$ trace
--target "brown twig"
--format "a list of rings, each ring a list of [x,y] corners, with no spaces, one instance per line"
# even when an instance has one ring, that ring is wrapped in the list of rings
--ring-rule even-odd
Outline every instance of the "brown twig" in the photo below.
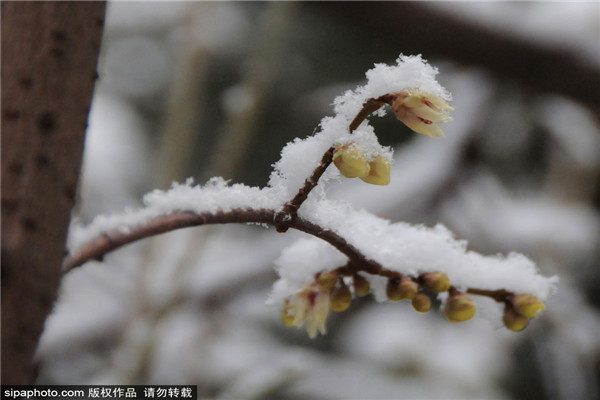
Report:
[[[275,219],[276,211],[269,209],[234,209],[229,211],[220,211],[216,213],[207,213],[197,214],[190,211],[181,211],[155,217],[143,224],[129,228],[118,229],[102,234],[85,245],[73,255],[69,255],[64,262],[63,274],[91,260],[102,260],[103,256],[116,249],[130,243],[159,234],[187,227],[216,224],[241,223],[256,223],[277,226]],[[366,272],[377,273],[384,269],[380,264],[365,257],[360,251],[350,244],[341,236],[312,222],[299,218],[289,221],[289,227],[307,233],[324,240],[346,255],[352,263]]]
[[[233,209],[233,210],[199,214],[189,211],[181,211],[155,217],[143,224],[129,228],[121,228],[102,234],[86,244],[78,251],[65,259],[63,270],[64,274],[92,260],[101,261],[106,254],[123,246],[145,238],[183,228],[197,226],[217,224],[240,223],[252,223],[273,225],[277,227],[276,215],[280,214],[271,209]],[[348,263],[337,270],[344,274],[355,274],[360,271],[393,279],[401,277],[401,273],[383,267],[380,263],[368,258],[358,249],[351,244],[342,236],[317,224],[301,218],[295,218],[286,222],[289,228],[301,231],[326,241],[348,257]],[[470,294],[489,297],[497,301],[506,303],[514,294],[504,289],[492,290],[469,288],[465,291]]]
[[[351,133],[371,114],[386,104],[390,104],[393,99],[393,94],[386,94],[377,98],[369,98],[363,105],[360,111],[349,125],[349,129]]]
[[[309,194],[316,186],[320,178],[332,161],[335,148],[331,146],[324,154],[319,164],[315,169],[309,178],[306,179],[303,186],[292,200],[285,204],[281,211],[275,216],[275,226],[278,232],[283,233],[289,229],[291,221],[296,219],[298,210],[302,204],[307,198]]]
[[[488,290],[472,288],[468,288],[466,291],[467,293],[477,295],[489,297],[493,299],[498,302],[502,302],[505,303],[510,297],[514,295],[513,293],[508,291],[504,289],[494,290]]]

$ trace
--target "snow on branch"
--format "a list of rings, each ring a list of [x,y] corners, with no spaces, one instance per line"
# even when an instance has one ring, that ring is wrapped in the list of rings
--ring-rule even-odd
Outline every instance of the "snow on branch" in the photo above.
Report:
[[[457,240],[449,230],[440,225],[431,228],[387,221],[345,202],[328,200],[323,189],[329,179],[340,177],[359,178],[369,184],[386,185],[390,180],[391,149],[381,146],[367,117],[373,113],[384,116],[384,105],[389,105],[399,120],[416,132],[432,137],[444,137],[439,123],[451,120],[450,94],[435,80],[436,71],[419,56],[400,56],[394,66],[378,64],[366,73],[368,83],[335,99],[335,116],[323,118],[318,133],[304,139],[296,139],[285,146],[266,187],[260,188],[237,184],[231,185],[221,178],[212,178],[204,186],[194,185],[191,179],[166,191],[155,190],[143,197],[144,208],[98,217],[88,226],[73,226],[70,238],[70,254],[64,262],[65,273],[91,260],[101,260],[105,254],[133,241],[180,228],[210,224],[249,223],[274,226],[279,233],[294,229],[308,233],[313,238],[303,239],[285,249],[276,263],[280,278],[275,284],[269,301],[281,307],[283,322],[288,326],[305,327],[310,337],[326,333],[326,321],[330,311],[343,311],[349,307],[353,297],[372,293],[377,301],[408,299],[419,313],[429,311],[436,296],[444,303],[444,316],[451,322],[467,321],[475,315],[477,307],[470,295],[486,296],[503,305],[503,321],[506,327],[515,331],[521,330],[545,308],[543,302],[553,290],[557,280],[539,275],[535,264],[523,255],[485,256],[468,250],[466,241]]]

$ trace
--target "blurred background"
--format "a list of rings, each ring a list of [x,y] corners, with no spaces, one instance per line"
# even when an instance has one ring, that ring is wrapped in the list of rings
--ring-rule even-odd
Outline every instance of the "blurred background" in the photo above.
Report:
[[[333,97],[364,82],[364,73],[376,63],[393,63],[400,53],[421,55],[440,70],[438,81],[453,93],[454,121],[443,125],[447,138],[434,140],[411,132],[391,115],[371,119],[382,144],[395,147],[391,186],[377,187],[352,180],[330,183],[329,196],[347,200],[389,220],[433,225],[442,222],[474,250],[487,254],[522,252],[537,263],[543,275],[560,275],[559,291],[548,301],[546,313],[520,334],[506,331],[498,322],[479,318],[460,325],[448,324],[439,312],[417,315],[408,303],[376,304],[371,298],[355,299],[350,310],[329,318],[329,335],[310,341],[304,331],[284,328],[277,309],[264,305],[276,276],[272,266],[282,249],[303,235],[247,226],[215,226],[182,230],[134,244],[108,255],[103,263],[91,262],[67,275],[38,350],[40,384],[197,384],[200,398],[233,399],[594,399],[600,397],[600,174],[600,4],[594,2],[109,2],[95,95],[87,134],[83,173],[75,221],[86,224],[99,214],[140,206],[143,193],[192,177],[200,184],[215,175],[250,185],[264,186],[284,144],[294,138],[310,136],[323,116],[331,115]]]

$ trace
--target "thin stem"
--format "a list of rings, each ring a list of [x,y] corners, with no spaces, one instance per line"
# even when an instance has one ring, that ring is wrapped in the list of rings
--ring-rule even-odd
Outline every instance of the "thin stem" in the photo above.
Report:
[[[390,104],[393,99],[393,94],[386,94],[377,98],[370,98],[363,104],[362,108],[350,124],[349,129],[351,133],[371,114],[386,104]]]
[[[472,288],[468,288],[466,291],[467,293],[477,295],[489,297],[493,299],[498,302],[505,302],[514,294],[504,289],[494,290],[488,290]]]
[[[309,178],[306,179],[303,186],[292,200],[285,204],[282,210],[276,215],[275,224],[277,231],[283,233],[290,227],[290,222],[296,219],[298,209],[307,198],[309,194],[316,186],[320,178],[331,163],[332,162],[335,149],[334,147],[330,147],[324,154],[319,164],[315,169]]]

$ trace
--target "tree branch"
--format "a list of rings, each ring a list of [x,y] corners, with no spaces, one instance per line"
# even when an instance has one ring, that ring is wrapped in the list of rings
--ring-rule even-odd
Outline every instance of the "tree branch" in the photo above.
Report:
[[[320,178],[331,163],[333,159],[334,147],[330,147],[324,154],[319,164],[315,169],[309,178],[306,179],[303,186],[292,200],[286,203],[282,209],[275,217],[275,226],[278,232],[283,233],[291,226],[291,221],[296,219],[298,210],[302,204],[307,198],[312,189],[317,185]]]
[[[277,226],[275,219],[276,211],[269,209],[234,209],[229,211],[220,211],[216,213],[205,213],[199,214],[189,211],[182,211],[156,217],[151,219],[146,223],[130,228],[121,228],[104,233],[81,247],[78,251],[66,258],[63,267],[63,273],[67,273],[73,269],[91,260],[101,261],[106,254],[123,246],[141,239],[183,228],[197,226],[217,224],[240,223],[248,223],[265,224]],[[332,231],[301,218],[295,218],[289,222],[289,227],[307,233],[324,240],[332,245],[348,257],[352,264],[369,273],[378,273],[384,269],[380,264],[365,257],[360,251],[350,244],[341,236]]]
[[[203,213],[199,214],[189,211],[181,211],[155,217],[143,224],[130,228],[121,228],[101,234],[96,238],[81,247],[75,254],[68,256],[65,260],[63,270],[65,274],[91,260],[101,261],[106,254],[123,246],[142,239],[183,228],[215,224],[246,223],[267,224],[277,227],[276,216],[276,211],[271,209],[235,209],[228,211],[221,211],[214,213]],[[311,235],[327,242],[349,258],[349,263],[337,269],[344,274],[355,274],[360,271],[389,278],[401,279],[402,274],[385,268],[380,263],[368,258],[358,249],[351,244],[342,236],[317,224],[301,218],[294,218],[288,222],[288,227]],[[474,288],[466,288],[467,293],[491,298],[499,302],[505,302],[514,294],[504,289],[490,290]]]

